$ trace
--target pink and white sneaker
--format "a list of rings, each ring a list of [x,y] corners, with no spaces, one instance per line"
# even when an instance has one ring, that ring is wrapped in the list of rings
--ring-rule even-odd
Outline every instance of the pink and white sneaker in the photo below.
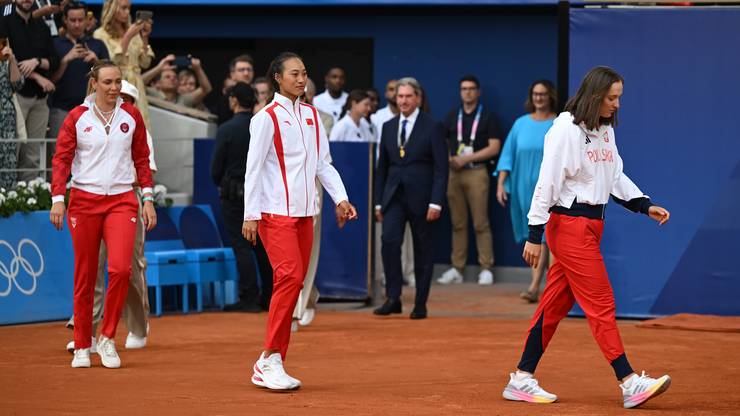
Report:
[[[301,382],[287,374],[283,368],[281,355],[278,353],[272,353],[269,357],[265,357],[263,352],[253,367],[254,372],[251,380],[253,384],[275,390],[291,390],[301,387]]]
[[[510,373],[510,380],[503,393],[503,398],[514,401],[521,401],[535,403],[551,403],[557,401],[557,396],[546,391],[539,386],[537,381],[532,375],[521,373]]]
[[[634,374],[620,386],[623,392],[624,408],[634,408],[661,394],[667,390],[671,383],[671,379],[667,374],[657,379],[652,378],[646,375],[644,370],[641,375]]]

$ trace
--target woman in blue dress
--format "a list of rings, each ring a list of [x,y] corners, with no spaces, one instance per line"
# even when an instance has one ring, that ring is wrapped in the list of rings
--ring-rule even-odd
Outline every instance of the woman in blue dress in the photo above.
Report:
[[[530,86],[525,108],[527,113],[516,120],[507,137],[494,175],[498,175],[497,200],[503,207],[509,201],[514,237],[517,243],[523,243],[529,234],[527,217],[542,161],[545,135],[552,125],[557,107],[557,92],[552,82],[545,80],[537,80]],[[543,244],[543,253],[537,266],[532,269],[532,281],[527,291],[521,293],[521,297],[532,303],[537,302],[540,284],[549,256],[547,246]]]

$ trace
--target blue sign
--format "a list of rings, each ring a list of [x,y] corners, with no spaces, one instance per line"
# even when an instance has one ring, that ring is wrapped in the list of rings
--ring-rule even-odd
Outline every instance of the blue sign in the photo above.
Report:
[[[40,211],[27,214],[16,214],[7,219],[0,219],[0,324],[6,324],[61,319],[69,317],[72,312],[73,282],[73,253],[70,233],[66,227],[58,232],[49,221],[49,211]]]

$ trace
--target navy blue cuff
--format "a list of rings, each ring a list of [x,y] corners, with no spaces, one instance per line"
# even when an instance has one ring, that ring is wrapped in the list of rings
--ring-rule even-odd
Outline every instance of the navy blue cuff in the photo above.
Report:
[[[647,197],[634,198],[628,201],[623,200],[612,195],[612,199],[619,204],[631,211],[637,213],[642,213],[647,215],[649,212],[649,208],[654,205]]]
[[[527,241],[534,244],[542,244],[542,237],[544,233],[545,224],[541,224],[537,225],[528,225],[529,231],[529,235]]]

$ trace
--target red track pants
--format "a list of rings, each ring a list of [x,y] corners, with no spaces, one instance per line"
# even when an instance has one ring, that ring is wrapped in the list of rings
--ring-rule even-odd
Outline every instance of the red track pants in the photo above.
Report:
[[[264,348],[268,350],[278,350],[285,361],[290,338],[292,315],[303,285],[309,262],[313,239],[313,217],[292,217],[263,213],[259,226],[258,231],[273,269],[273,290],[270,304],[266,338]]]
[[[121,313],[126,301],[131,271],[131,261],[133,250],[138,216],[138,202],[133,191],[115,195],[99,195],[72,188],[70,196],[68,215],[68,224],[71,234],[74,251],[74,340],[76,349],[89,348],[91,344],[94,288],[96,283],[99,251],[102,237],[108,249],[108,287],[104,305],[104,314],[101,335],[114,338]]]
[[[603,221],[584,217],[576,217],[552,213],[546,227],[546,239],[555,258],[555,262],[548,271],[546,285],[537,310],[531,322],[524,351],[518,369],[533,373],[540,359],[548,345],[559,323],[568,313],[576,300],[584,311],[594,337],[603,354],[612,366],[618,379],[622,379],[633,372],[627,360],[615,319],[615,300],[600,250],[600,243],[603,230]]]

